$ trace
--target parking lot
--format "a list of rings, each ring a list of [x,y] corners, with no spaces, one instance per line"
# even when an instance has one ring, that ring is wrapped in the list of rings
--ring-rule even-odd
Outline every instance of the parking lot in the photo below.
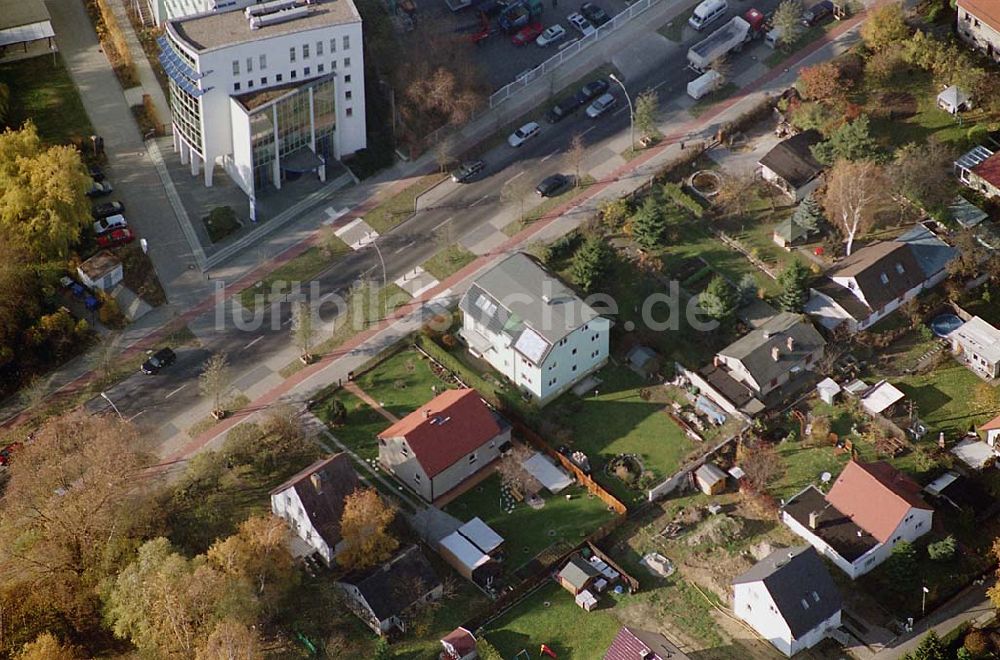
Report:
[[[534,68],[582,35],[568,23],[567,17],[580,9],[585,0],[541,0],[542,14],[530,22],[539,22],[543,28],[559,23],[566,31],[566,35],[560,41],[546,47],[538,47],[533,40],[520,47],[512,43],[513,33],[507,35],[498,27],[498,18],[489,18],[491,34],[477,44],[473,43],[473,35],[480,31],[482,26],[479,11],[476,5],[452,12],[443,0],[430,0],[419,5],[418,20],[424,25],[433,24],[435,32],[452,33],[463,45],[462,52],[476,59],[491,89],[496,89],[512,81],[521,73]],[[592,0],[612,18],[629,6],[624,0]],[[491,3],[487,0],[478,5],[482,7]]]

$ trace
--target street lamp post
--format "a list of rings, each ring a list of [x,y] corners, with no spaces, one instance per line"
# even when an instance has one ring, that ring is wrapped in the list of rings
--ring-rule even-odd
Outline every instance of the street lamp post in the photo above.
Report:
[[[922,618],[925,614],[926,608],[926,596],[929,590],[926,586],[922,586],[922,610],[921,614]]]
[[[117,414],[121,421],[125,421],[121,413],[112,400],[108,396],[104,391],[100,392],[100,396],[106,400],[111,406],[115,413]]]
[[[634,111],[630,97],[624,84],[614,73],[609,75],[610,79],[616,82],[621,88],[625,96],[628,105],[630,118],[630,143],[632,152],[635,152],[634,139]]]

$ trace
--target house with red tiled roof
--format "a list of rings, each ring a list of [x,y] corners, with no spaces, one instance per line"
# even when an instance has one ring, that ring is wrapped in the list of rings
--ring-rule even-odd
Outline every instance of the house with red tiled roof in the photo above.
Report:
[[[902,541],[911,542],[931,530],[933,508],[921,498],[919,485],[887,462],[863,463],[851,460],[826,495],[813,485],[808,486],[790,499],[782,508],[782,521],[793,531],[839,567],[853,579],[870,571],[888,558],[896,544]]]
[[[964,41],[996,61],[1000,61],[1000,3],[996,0],[957,0],[957,31],[960,38]]]
[[[604,656],[604,660],[688,660],[689,656],[681,652],[679,648],[662,634],[627,626],[623,626],[607,651]]]
[[[986,434],[986,440],[989,445],[995,449],[1000,450],[998,446],[1000,443],[1000,416],[997,417],[987,422],[979,427],[979,431]]]
[[[379,461],[384,468],[426,500],[432,502],[446,494],[498,458],[504,446],[510,443],[510,426],[486,404],[474,389],[457,389],[444,392],[422,407],[394,424],[379,435]]]

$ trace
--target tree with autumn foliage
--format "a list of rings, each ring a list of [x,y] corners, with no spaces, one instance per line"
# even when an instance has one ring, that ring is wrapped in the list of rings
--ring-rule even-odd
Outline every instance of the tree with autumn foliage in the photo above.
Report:
[[[344,507],[340,523],[341,533],[346,547],[338,556],[338,563],[349,569],[362,569],[383,563],[388,560],[399,546],[399,542],[392,534],[389,528],[396,515],[395,510],[384,501],[374,489],[369,488],[357,490],[345,498]]]
[[[81,650],[74,645],[62,642],[53,634],[46,632],[41,634],[33,641],[25,645],[16,656],[14,660],[80,660],[86,656]]]
[[[801,70],[800,75],[801,91],[804,98],[817,101],[836,105],[845,101],[851,85],[851,81],[842,77],[840,68],[835,62],[826,62],[807,67]]]
[[[868,18],[861,26],[861,36],[866,46],[871,50],[877,52],[882,52],[898,47],[910,37],[910,28],[906,23],[901,2],[891,2],[872,9]]]
[[[887,192],[891,189],[881,166],[871,161],[863,160],[854,162],[847,160],[838,160],[827,175],[827,190],[824,201],[827,216],[843,236],[846,255],[851,256],[855,239],[874,227],[877,212],[887,205]]]
[[[288,528],[283,520],[274,516],[255,516],[246,520],[241,524],[237,533],[227,538],[216,541],[207,552],[207,560],[224,573],[246,579],[253,587],[257,597],[267,614],[276,611],[280,603],[297,584],[299,573],[287,546]]]

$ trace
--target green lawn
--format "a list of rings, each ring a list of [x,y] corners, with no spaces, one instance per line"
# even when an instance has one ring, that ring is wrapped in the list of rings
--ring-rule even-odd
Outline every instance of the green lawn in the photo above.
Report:
[[[486,636],[504,658],[512,658],[522,649],[527,650],[530,658],[536,658],[539,647],[544,643],[552,649],[561,660],[595,660],[603,657],[604,653],[616,635],[620,626],[611,609],[600,608],[591,612],[587,612],[575,604],[573,597],[558,585],[553,583],[544,586],[499,619],[489,624]]]
[[[694,14],[695,5],[678,15],[668,23],[660,27],[657,32],[671,41],[678,43],[682,41],[684,29],[687,25],[687,21]]]
[[[385,233],[401,223],[414,212],[417,197],[445,178],[444,174],[431,174],[419,178],[403,190],[383,202],[364,216],[364,221],[380,234]]]
[[[551,416],[572,432],[572,448],[581,450],[588,455],[597,479],[628,506],[645,497],[645,490],[628,486],[616,477],[604,474],[604,466],[614,456],[625,453],[639,455],[646,470],[652,473],[651,486],[672,474],[680,465],[683,458],[696,447],[668,416],[664,404],[641,400],[639,392],[647,383],[626,367],[609,367],[596,374],[602,382],[597,388],[598,394],[579,399],[571,393],[565,395],[550,407]]]
[[[727,82],[720,87],[709,94],[696,101],[687,111],[694,117],[698,117],[716,103],[730,97],[741,88],[733,82]]]
[[[834,446],[826,443],[812,442],[805,443],[797,441],[780,443],[775,447],[784,461],[785,471],[781,478],[771,486],[771,491],[775,497],[787,500],[810,484],[821,486],[820,475],[827,471],[836,480],[850,456],[845,452],[837,452]]]
[[[94,133],[78,91],[65,67],[61,56],[57,54],[53,57],[43,56],[0,65],[0,82],[9,86],[11,93],[11,106],[7,124],[16,128],[29,119],[34,122],[42,139],[53,144],[69,143],[73,138],[86,138]]]
[[[668,258],[681,259],[700,257],[733,282],[738,282],[746,272],[754,275],[768,296],[775,295],[780,291],[776,282],[765,275],[740,253],[724,244],[710,232],[695,224],[685,224],[681,226],[680,240],[668,247],[665,252]]]
[[[349,253],[351,248],[333,234],[326,237],[324,246],[312,246],[296,257],[275,269],[257,283],[243,290],[240,294],[240,303],[248,309],[254,309],[258,303],[267,304],[275,297],[288,293],[292,283],[301,283],[303,292],[308,292],[308,283],[338,260],[341,255]]]
[[[507,236],[514,236],[531,224],[543,217],[552,210],[574,198],[585,191],[587,187],[594,184],[595,180],[588,175],[583,175],[578,186],[570,186],[562,193],[554,197],[548,197],[535,207],[525,210],[523,219],[517,219],[505,226],[502,230]],[[515,206],[519,203],[514,201]]]
[[[544,508],[536,511],[523,502],[516,504],[511,514],[502,509],[500,497],[500,477],[494,474],[447,506],[444,510],[464,522],[477,516],[493,528],[505,539],[507,555],[506,570],[508,576],[551,545],[559,543],[568,550],[578,544],[587,535],[615,516],[601,500],[588,494],[581,486],[571,486],[556,496],[546,496]]]
[[[985,383],[959,362],[951,360],[929,374],[909,376],[893,382],[906,396],[916,404],[918,415],[928,426],[932,435],[936,436],[937,432],[943,431],[952,439],[964,434],[971,426],[985,422],[1000,411],[977,409],[976,390]]]
[[[423,269],[439,280],[445,279],[475,260],[476,256],[458,243],[453,243],[440,251],[423,264]]]

